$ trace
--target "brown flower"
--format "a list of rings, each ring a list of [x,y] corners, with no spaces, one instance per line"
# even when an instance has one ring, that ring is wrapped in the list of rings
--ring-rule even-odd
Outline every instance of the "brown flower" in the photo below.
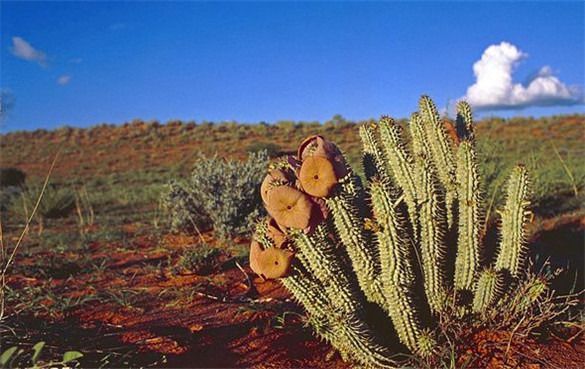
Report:
[[[324,197],[328,196],[333,188],[338,182],[338,178],[332,163],[327,158],[318,156],[312,156],[306,158],[303,162],[299,175],[299,179],[303,190],[312,196],[320,197]]]
[[[291,265],[295,255],[290,251],[272,247],[266,249],[260,254],[259,261],[261,271],[261,275],[268,279],[273,279],[285,277],[289,274]]]
[[[288,186],[278,186],[270,191],[269,201],[267,203],[266,208],[269,214],[280,224],[286,227],[298,229],[304,229],[309,225],[313,209],[313,204],[307,195],[298,190]]]
[[[324,137],[320,135],[314,135],[308,137],[299,145],[298,152],[298,156],[299,160],[303,160],[308,157],[316,154],[319,156],[329,156],[331,153]]]
[[[264,202],[268,205],[269,199],[269,195],[271,191],[277,183],[288,183],[294,180],[294,174],[286,169],[280,168],[270,169],[261,186],[261,196]]]
[[[252,241],[250,251],[250,266],[253,272],[266,279],[273,279],[287,276],[290,271],[290,267],[294,258],[294,253],[288,250],[279,249],[273,247],[263,250],[261,245],[256,241]]]
[[[310,222],[309,226],[307,228],[303,229],[304,233],[308,234],[312,234],[316,228],[323,220],[327,219],[329,215],[329,211],[324,200],[318,197],[313,197],[310,199],[314,202],[316,210],[313,211]]]
[[[337,178],[341,178],[348,174],[347,164],[346,163],[341,152],[337,146],[331,142],[326,140],[323,136],[317,135],[309,137],[302,142],[298,150],[298,160],[304,160],[309,157],[324,157],[330,160],[336,172]]]
[[[276,247],[281,248],[287,243],[287,236],[284,232],[283,227],[278,224],[274,218],[267,218],[266,222],[268,230],[266,234],[268,238],[273,240]]]
[[[263,251],[262,247],[257,241],[253,240],[250,247],[249,259],[251,268],[256,274],[260,275],[262,271],[261,268],[259,258],[260,260],[260,256]]]

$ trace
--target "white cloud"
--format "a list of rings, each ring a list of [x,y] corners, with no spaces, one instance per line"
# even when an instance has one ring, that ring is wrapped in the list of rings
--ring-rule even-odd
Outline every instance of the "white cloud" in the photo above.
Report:
[[[27,41],[20,37],[13,37],[12,40],[13,43],[10,49],[13,55],[19,58],[29,61],[37,62],[40,66],[46,66],[47,55],[45,53],[34,48]]]
[[[477,110],[518,109],[533,106],[573,105],[583,103],[581,95],[577,88],[569,87],[558,79],[553,73],[551,67],[545,66],[527,80],[524,84],[514,83],[512,78],[514,71],[521,61],[529,56],[508,42],[503,42],[498,45],[492,45],[487,48],[480,59],[472,66],[477,81],[467,89],[467,93],[462,99],[466,100]]]
[[[71,76],[67,75],[63,75],[57,79],[57,83],[60,85],[64,85],[70,82],[71,78]]]

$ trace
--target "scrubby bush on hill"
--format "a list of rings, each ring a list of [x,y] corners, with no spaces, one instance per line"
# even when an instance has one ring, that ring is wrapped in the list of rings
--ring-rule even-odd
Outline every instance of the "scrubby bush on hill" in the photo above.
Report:
[[[210,225],[210,219],[203,209],[199,197],[191,193],[188,188],[190,184],[173,180],[168,185],[166,190],[162,196],[163,205],[169,215],[170,228],[175,231],[182,231],[190,233],[197,231],[203,231],[208,229]]]
[[[249,153],[256,153],[265,150],[270,157],[276,157],[280,155],[282,149],[280,145],[274,143],[258,142],[254,142],[247,147],[246,150]]]
[[[22,171],[16,168],[0,168],[0,187],[2,188],[14,186],[16,187],[20,187],[24,186],[26,178],[26,174]]]
[[[264,175],[265,168],[268,163],[269,157],[266,151],[255,153],[250,153],[247,162],[243,162],[235,160],[223,160],[216,157],[200,159],[195,165],[190,180],[180,183],[175,181],[170,183],[168,191],[163,194],[163,202],[169,214],[172,228],[176,230],[189,230],[210,224],[218,236],[224,238],[247,234],[253,224],[263,213],[262,203],[259,192],[259,185]]]

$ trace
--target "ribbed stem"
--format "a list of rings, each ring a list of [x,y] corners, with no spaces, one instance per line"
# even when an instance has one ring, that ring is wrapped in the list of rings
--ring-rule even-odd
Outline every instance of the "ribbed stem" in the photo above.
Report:
[[[262,220],[257,222],[254,234],[254,237],[256,240],[258,242],[266,248],[269,247],[273,247],[274,245],[273,241],[267,236],[268,227],[266,223],[267,222]]]
[[[396,364],[391,360],[388,348],[378,343],[376,339],[363,320],[351,312],[343,313],[331,308],[325,301],[325,287],[318,281],[307,275],[296,274],[281,280],[284,286],[289,290],[296,300],[302,304],[311,316],[311,320],[317,334],[330,343],[339,350],[343,357],[354,359],[365,365],[388,368],[392,367]]]
[[[456,127],[457,135],[461,141],[462,140],[474,141],[475,139],[473,123],[473,116],[471,108],[469,104],[464,101],[460,101],[457,105],[457,110]]]
[[[437,312],[440,310],[442,298],[441,299],[442,291],[446,286],[444,272],[445,274],[446,254],[445,235],[447,226],[445,222],[445,205],[443,195],[435,173],[434,168],[427,159],[422,159],[418,161],[421,194],[419,211],[421,232],[420,243],[424,281],[424,286],[428,302],[430,307],[433,312]]]
[[[392,190],[390,184],[386,181],[373,181],[370,188],[373,211],[378,224],[379,229],[376,233],[379,250],[381,269],[381,277],[388,302],[388,312],[400,339],[411,351],[416,352],[422,325],[418,308],[414,302],[414,274],[411,263],[412,257],[409,250],[409,237],[403,220],[395,210],[396,196],[392,196]]]
[[[301,274],[297,268],[294,268],[294,272],[291,276],[281,279],[282,284],[305,309],[310,315],[319,328],[316,332],[323,338],[332,343],[338,341],[336,333],[333,329],[330,318],[334,313],[332,309],[323,298],[325,291],[321,283],[307,274]]]
[[[513,170],[508,182],[505,206],[501,212],[501,239],[499,253],[496,262],[496,268],[499,270],[507,270],[513,278],[518,275],[524,261],[526,244],[526,228],[530,214],[527,208],[529,204],[528,197],[529,193],[527,172],[524,166],[518,165]]]
[[[418,349],[416,352],[419,356],[423,357],[429,357],[435,352],[437,343],[434,335],[432,331],[428,329],[422,331],[418,341]]]
[[[395,367],[397,363],[391,359],[391,353],[388,348],[378,343],[376,337],[372,335],[370,331],[366,328],[364,323],[353,315],[351,314],[344,316],[338,316],[337,324],[333,324],[338,335],[343,338],[343,345],[349,348],[348,352],[350,357],[367,366],[375,368],[391,368]]]
[[[341,256],[332,241],[328,236],[327,224],[323,221],[310,236],[300,230],[294,233],[294,243],[299,252],[307,261],[307,268],[323,285],[325,289],[326,295],[334,308],[345,314],[350,312],[362,317],[363,312],[362,296],[357,285],[354,274],[352,270],[344,267]]]
[[[377,124],[366,123],[359,127],[359,132],[363,147],[363,163],[366,179],[370,180],[377,177],[387,178],[390,176],[387,172],[385,154],[381,149],[377,134]]]
[[[415,158],[422,156],[427,156],[431,155],[430,143],[426,136],[425,127],[422,117],[419,113],[415,112],[411,116],[409,123],[411,138],[412,148],[413,154]]]
[[[345,247],[349,256],[360,286],[369,301],[379,303],[382,307],[386,306],[385,296],[382,292],[381,282],[377,279],[380,269],[379,258],[365,227],[364,219],[360,214],[360,206],[365,206],[365,201],[363,191],[359,182],[359,178],[350,172],[347,176],[340,180],[337,192],[331,197],[326,199],[326,203],[333,215],[333,222],[339,238]]]
[[[455,273],[454,284],[455,288],[462,290],[471,290],[476,276],[480,258],[480,234],[483,222],[482,203],[482,199],[480,189],[480,181],[475,154],[475,150],[473,144],[469,141],[464,140],[460,144],[457,151],[457,173],[456,177],[458,185],[459,205],[458,203],[459,214],[458,219],[459,223],[458,232],[457,254],[455,264]]]
[[[322,284],[307,271],[308,259],[300,252],[296,254],[297,259],[301,261],[301,264],[292,264],[293,271],[292,275],[281,279],[282,283],[293,296],[305,309],[310,314],[313,325],[317,334],[322,338],[333,344],[340,340],[336,335],[331,323],[334,312],[327,300],[322,297],[325,296],[325,290]],[[265,221],[259,221],[256,226],[254,237],[264,248],[274,247],[273,241],[266,235],[268,228]]]
[[[445,195],[447,221],[450,230],[454,222],[453,205],[457,195],[454,181],[455,173],[455,168],[452,151],[449,141],[448,135],[441,121],[436,107],[431,99],[427,96],[422,96],[419,103],[420,111],[424,122],[426,138],[429,143],[429,147],[431,151],[431,158],[437,171],[438,178],[446,190]]]
[[[494,303],[495,299],[501,294],[503,278],[502,274],[498,272],[493,268],[488,268],[480,273],[476,286],[473,303],[473,311],[477,313],[481,313]]]
[[[390,359],[391,354],[388,348],[380,343],[365,321],[363,315],[362,299],[351,281],[353,272],[342,269],[343,262],[334,249],[334,245],[328,235],[327,224],[322,222],[311,236],[298,232],[293,233],[295,244],[298,248],[297,255],[302,264],[293,265],[293,274],[280,280],[285,287],[310,315],[315,332],[322,338],[329,342],[340,351],[343,357],[354,359],[364,365],[375,367],[390,368],[395,367],[395,362]],[[265,234],[267,228],[265,222],[258,222],[254,237],[266,247],[272,247],[272,242]]]
[[[380,121],[379,125],[381,142],[385,155],[388,169],[391,173],[395,182],[403,193],[406,204],[408,208],[409,216],[415,236],[418,230],[415,211],[417,202],[417,190],[415,172],[414,161],[406,146],[401,127],[392,119],[388,117],[383,117]]]

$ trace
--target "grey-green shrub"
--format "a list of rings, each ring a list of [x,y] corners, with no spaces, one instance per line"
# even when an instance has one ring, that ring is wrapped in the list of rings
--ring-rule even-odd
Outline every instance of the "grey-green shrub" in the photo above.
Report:
[[[38,211],[39,216],[45,219],[54,219],[67,217],[75,208],[75,195],[71,188],[61,187],[62,188],[53,187],[49,187],[43,194]],[[29,198],[34,200],[38,196],[33,196]],[[30,205],[34,205],[32,201]]]
[[[211,221],[203,209],[199,198],[188,189],[188,183],[173,180],[168,183],[166,188],[162,195],[162,204],[168,215],[169,225],[173,231],[181,231],[189,233],[198,231],[201,232],[209,229]]]
[[[0,188],[0,211],[4,212],[12,206],[13,202],[17,201],[20,196],[22,192],[22,188],[15,186],[9,186],[7,187]]]
[[[63,186],[48,186],[42,194],[42,197],[37,210],[37,216],[42,221],[48,219],[54,219],[67,217],[75,208],[75,195],[72,188]],[[24,219],[33,209],[41,193],[41,187],[35,187],[33,188],[27,188],[15,195],[10,204],[9,212]]]
[[[190,179],[180,184],[176,182],[170,184],[168,192],[164,196],[166,207],[170,212],[171,222],[176,229],[187,228],[192,221],[205,223],[206,219],[220,238],[226,238],[248,234],[253,224],[264,212],[259,189],[269,158],[266,151],[255,153],[250,153],[246,162],[230,159],[221,159],[217,157],[203,158],[195,163]]]

